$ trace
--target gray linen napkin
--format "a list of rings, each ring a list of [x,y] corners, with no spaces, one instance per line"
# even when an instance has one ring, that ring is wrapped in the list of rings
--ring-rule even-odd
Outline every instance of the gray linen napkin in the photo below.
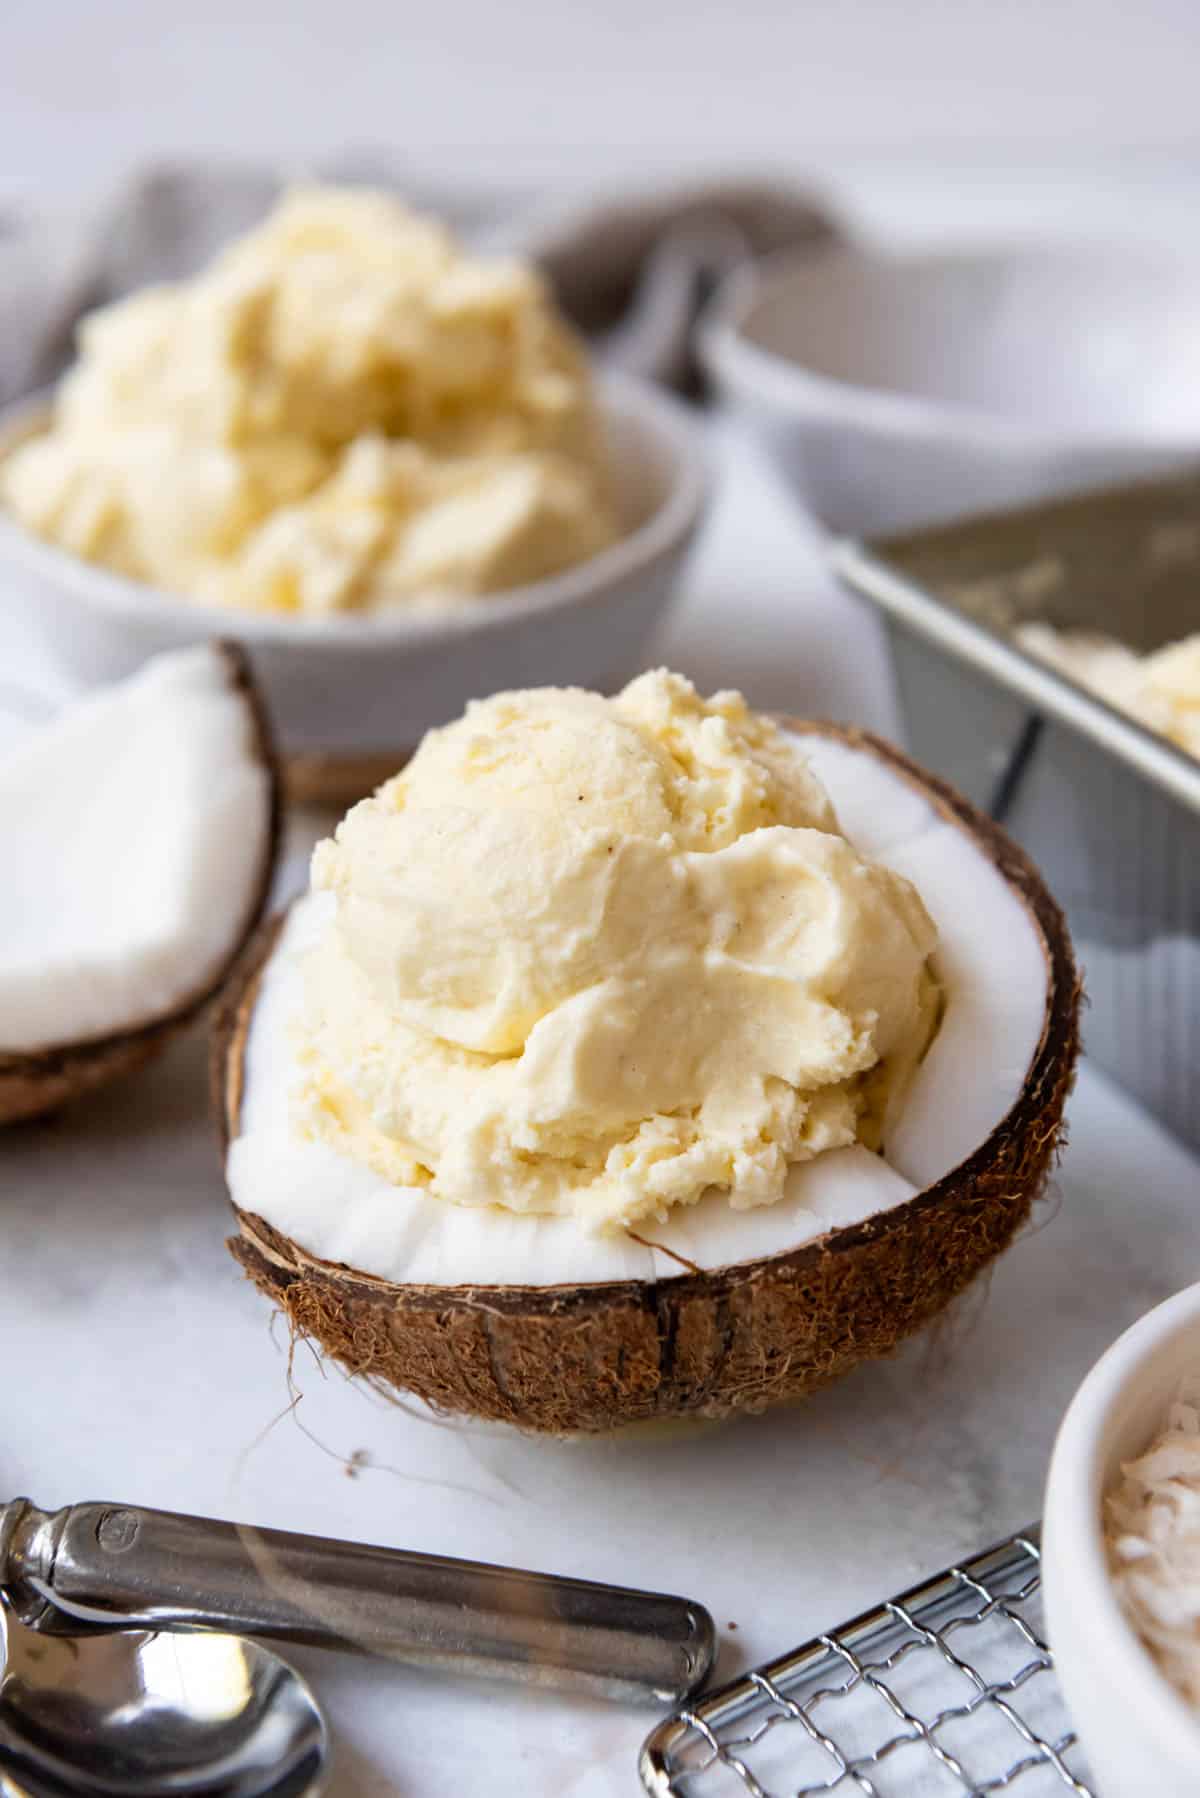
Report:
[[[321,178],[372,182],[394,188],[413,204],[445,215],[476,245],[531,256],[545,270],[565,310],[608,362],[687,390],[697,381],[690,345],[698,311],[717,280],[740,261],[786,247],[818,248],[837,240],[838,230],[823,204],[785,182],[728,181],[542,203],[518,196],[439,188],[384,161],[359,158],[319,170]],[[181,277],[200,268],[223,242],[247,228],[267,209],[285,181],[279,173],[259,168],[187,165],[151,170],[91,216],[0,215],[0,403],[52,381],[72,357],[75,328],[83,313],[151,281]]]

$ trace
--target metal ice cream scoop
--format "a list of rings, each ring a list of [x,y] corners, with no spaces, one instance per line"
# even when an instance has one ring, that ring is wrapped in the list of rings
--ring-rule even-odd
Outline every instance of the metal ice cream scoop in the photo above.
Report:
[[[41,1634],[75,1634],[88,1625],[164,1630],[197,1626],[361,1652],[457,1671],[582,1690],[627,1701],[681,1702],[702,1684],[712,1665],[716,1638],[708,1611],[686,1599],[431,1555],[331,1540],[117,1504],[81,1503],[49,1514],[18,1498],[0,1509],[0,1590],[21,1622]]]
[[[329,1760],[325,1723],[304,1679],[267,1649],[233,1636],[203,1631],[187,1633],[102,1631],[80,1637],[39,1634],[20,1624],[0,1601],[0,1794],[23,1798],[145,1798],[149,1793],[191,1798],[317,1798]]]

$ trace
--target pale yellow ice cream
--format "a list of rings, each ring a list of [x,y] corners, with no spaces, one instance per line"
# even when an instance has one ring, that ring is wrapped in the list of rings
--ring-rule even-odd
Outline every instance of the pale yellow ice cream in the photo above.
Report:
[[[1143,657],[1114,639],[1094,633],[1061,632],[1041,622],[1020,626],[1015,635],[1024,648],[1195,757],[1200,758],[1200,632]]]
[[[313,858],[313,886],[331,896],[329,919],[306,967],[306,1004],[296,1026],[304,1075],[294,1098],[295,1127],[366,1163],[396,1185],[417,1185],[455,1203],[574,1215],[595,1227],[634,1223],[722,1187],[736,1207],[771,1203],[781,1197],[788,1166],[876,1129],[888,1084],[903,1081],[928,1043],[938,1004],[928,964],[936,933],[916,892],[903,878],[862,858],[839,833],[829,802],[796,746],[731,692],[704,702],[681,676],[645,674],[612,700],[575,689],[506,693],[470,706],[462,720],[427,736],[410,767],[353,810]]]
[[[468,257],[444,229],[379,192],[315,187],[290,192],[266,221],[191,281],[151,288],[91,316],[82,326],[79,362],[59,388],[51,427],[0,462],[0,501],[30,530],[85,559],[187,598],[253,609],[320,614],[411,606],[444,607],[551,575],[612,542],[618,530],[586,357],[535,271],[514,261]]]

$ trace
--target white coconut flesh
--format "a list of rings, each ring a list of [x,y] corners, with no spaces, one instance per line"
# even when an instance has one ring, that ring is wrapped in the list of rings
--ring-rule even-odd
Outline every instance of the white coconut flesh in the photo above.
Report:
[[[935,967],[944,990],[944,1017],[878,1155],[857,1144],[792,1167],[784,1198],[772,1205],[736,1210],[719,1190],[629,1234],[587,1234],[574,1219],[458,1206],[415,1189],[397,1187],[329,1146],[294,1133],[289,1098],[299,1076],[290,1028],[301,1004],[303,955],[328,920],[332,894],[311,895],[295,905],[263,972],[245,1042],[240,1120],[226,1163],[231,1196],[239,1210],[259,1216],[311,1255],[402,1285],[554,1286],[659,1279],[771,1257],[890,1209],[950,1172],[980,1146],[1018,1100],[1046,1024],[1049,974],[1044,941],[1027,908],[965,828],[946,819],[899,770],[867,746],[853,746],[814,732],[795,734],[835,805],[843,832],[861,852],[901,872],[915,884],[940,932]]]
[[[0,1052],[31,1053],[107,1038],[167,1018],[211,984],[242,939],[260,894],[272,833],[272,783],[254,713],[231,655],[215,644],[162,655],[128,680],[76,703],[0,759],[0,826],[5,846],[5,876],[0,885]]]

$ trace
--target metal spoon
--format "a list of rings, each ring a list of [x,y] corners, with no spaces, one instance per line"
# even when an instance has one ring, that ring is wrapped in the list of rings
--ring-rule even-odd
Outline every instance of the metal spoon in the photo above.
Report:
[[[70,1638],[37,1633],[20,1624],[6,1603],[0,1600],[0,1789],[3,1798],[212,1798],[316,1798],[328,1762],[328,1742],[323,1718],[304,1679],[268,1649],[237,1637],[204,1632],[104,1632]]]
[[[320,1538],[125,1505],[80,1503],[51,1514],[20,1498],[0,1507],[0,1587],[20,1621],[43,1633],[78,1633],[81,1622],[154,1629],[205,1626],[319,1646],[349,1649],[463,1674],[497,1676],[533,1684],[571,1688],[628,1702],[680,1702],[701,1686],[715,1659],[715,1631],[707,1610],[684,1598],[444,1557]]]

